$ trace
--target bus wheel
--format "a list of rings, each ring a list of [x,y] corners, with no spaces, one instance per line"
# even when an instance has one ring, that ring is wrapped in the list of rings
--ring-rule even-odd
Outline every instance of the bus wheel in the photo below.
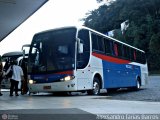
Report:
[[[140,88],[140,79],[137,79],[136,84],[136,90],[139,90]]]
[[[138,78],[136,82],[136,86],[131,88],[133,90],[139,90],[141,86],[140,82],[140,78]]]
[[[89,90],[86,92],[90,95],[99,95],[100,93],[100,84],[99,79],[95,77],[93,81],[93,89],[91,90]]]

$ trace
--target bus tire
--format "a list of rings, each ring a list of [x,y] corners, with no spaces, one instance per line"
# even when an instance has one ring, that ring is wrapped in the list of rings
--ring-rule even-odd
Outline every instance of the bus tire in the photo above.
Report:
[[[138,77],[136,81],[136,86],[131,89],[134,90],[138,91],[140,88],[141,87],[140,78]]]
[[[88,90],[87,93],[90,95],[99,95],[100,93],[100,82],[98,78],[96,76],[93,81],[93,89],[92,90]]]
[[[141,85],[140,84],[140,79],[138,78],[136,82],[136,90],[139,90]]]

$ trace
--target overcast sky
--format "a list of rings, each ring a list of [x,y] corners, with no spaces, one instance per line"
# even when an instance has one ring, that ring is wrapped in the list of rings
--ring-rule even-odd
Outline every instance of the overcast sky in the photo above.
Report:
[[[35,33],[49,29],[51,29],[64,26],[73,25],[82,25],[82,22],[78,21],[82,18],[84,18],[86,13],[99,7],[96,1],[96,0],[49,0],[48,2],[26,21],[22,24],[6,38],[2,41],[0,43],[0,55],[1,55],[7,52],[16,51],[20,51],[23,44],[30,44],[33,36]]]

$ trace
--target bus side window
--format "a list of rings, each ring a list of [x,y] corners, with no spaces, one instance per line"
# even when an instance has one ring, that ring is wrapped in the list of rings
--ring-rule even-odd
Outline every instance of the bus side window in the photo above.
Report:
[[[122,57],[122,44],[121,43],[117,43],[118,56],[118,57]]]
[[[105,53],[104,42],[104,40],[102,36],[92,33],[92,50],[95,52],[99,52],[97,53],[101,52],[99,53]]]
[[[136,51],[137,55],[137,62],[141,63],[142,62],[141,53],[140,51]]]
[[[140,51],[137,51],[137,62],[144,64],[146,63],[146,58],[144,53]]]
[[[117,56],[118,56],[118,47],[116,43],[114,43],[114,55]]]
[[[112,54],[111,51],[111,41],[107,39],[104,40],[105,44],[105,53],[108,54]]]
[[[130,59],[130,50],[128,46],[123,45],[123,57],[128,60]]]
[[[141,55],[142,59],[142,64],[145,64],[146,62],[146,57],[144,53],[141,54],[142,56]]]
[[[135,62],[137,58],[137,54],[135,50],[134,51],[134,60]]]
[[[104,46],[104,40],[102,36],[97,36],[98,44],[98,51],[102,53],[106,52],[105,51]]]
[[[97,51],[98,50],[98,46],[97,35],[92,33],[91,37],[92,35],[92,49],[93,51]]]
[[[132,48],[131,47],[130,53],[130,57],[131,61],[136,61],[136,53],[134,49]]]
[[[115,56],[114,47],[114,43],[115,42],[111,41],[108,43],[110,44],[111,54],[113,56]]]
[[[90,51],[90,44],[89,35],[89,31],[87,30],[83,30],[83,29],[79,31],[78,37],[78,39],[79,37],[82,42],[84,46],[84,53],[86,51]]]

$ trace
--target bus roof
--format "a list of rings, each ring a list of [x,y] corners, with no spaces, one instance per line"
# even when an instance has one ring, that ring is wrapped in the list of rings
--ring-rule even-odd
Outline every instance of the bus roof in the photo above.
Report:
[[[35,35],[43,33],[49,32],[57,30],[65,29],[69,28],[73,28],[77,29],[79,27],[75,26],[65,26],[67,27],[62,27],[51,29],[46,30],[36,33]]]
[[[23,53],[19,51],[14,51],[16,52],[9,52],[2,55],[2,57],[9,57],[18,56],[22,56],[23,54]]]
[[[70,28],[74,28],[78,30],[83,29],[85,29],[91,31],[100,35],[107,38],[120,43],[127,46],[140,51],[146,53],[144,51],[135,47],[123,42],[111,37],[97,31],[87,27],[83,26],[65,26],[67,27],[62,27],[48,30],[37,33],[34,35],[39,34],[52,31],[57,30],[65,29]]]
[[[98,34],[103,36],[104,37],[108,38],[114,41],[118,42],[127,46],[133,48],[142,52],[144,52],[144,51],[135,47],[123,42],[111,37],[99,32],[87,27],[83,26],[79,29],[82,29],[83,28]]]

